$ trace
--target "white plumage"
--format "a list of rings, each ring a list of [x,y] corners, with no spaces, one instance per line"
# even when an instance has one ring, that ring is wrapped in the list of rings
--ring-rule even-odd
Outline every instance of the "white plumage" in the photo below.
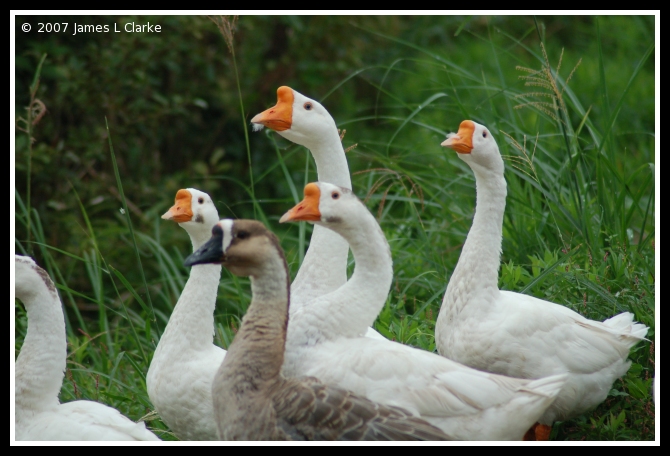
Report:
[[[374,217],[350,190],[321,182],[309,184],[305,189],[305,199],[282,217],[281,221],[308,220],[335,231],[348,240],[356,262],[354,273],[348,282],[333,292],[320,296],[290,315],[283,372],[287,377],[312,376],[380,403],[402,407],[440,428],[453,438],[463,440],[520,440],[526,431],[553,401],[564,382],[564,374],[533,381],[512,378],[478,371],[429,352],[386,340],[379,340],[360,336],[374,320],[386,301],[393,275],[390,251],[384,235]]]
[[[214,313],[222,266],[216,264],[193,266],[186,284],[157,346],[147,374],[147,392],[160,417],[181,440],[218,440],[211,393],[212,380],[227,351],[214,344]],[[177,222],[189,234],[194,251],[210,238],[212,228],[218,221],[218,213],[210,196],[199,190],[191,188],[178,190],[174,204],[161,218]]]
[[[212,238],[185,260],[185,264],[222,263],[232,274],[250,277],[252,300],[226,356],[214,379],[212,391],[217,422],[222,440],[451,440],[442,431],[404,410],[382,405],[311,377],[287,379],[281,375],[288,322],[289,296],[288,267],[277,237],[258,221],[225,219],[219,222],[212,231]]]
[[[255,125],[254,130],[267,126],[288,140],[308,148],[314,158],[319,181],[327,182],[350,189],[352,188],[348,164],[335,121],[326,109],[319,103],[286,86],[277,89],[277,105],[255,116],[251,121]],[[291,286],[291,313],[298,311],[301,307],[310,303],[313,299],[335,290],[347,281],[347,264],[349,247],[346,241],[336,233],[320,226],[315,226],[310,241],[309,247],[302,264]],[[364,330],[367,337],[386,339],[369,326]]]
[[[46,272],[29,257],[15,255],[15,285],[16,297],[24,303],[28,317],[27,333],[15,365],[15,440],[44,441],[156,441],[160,440],[141,423],[134,422],[113,408],[97,402],[81,400],[60,404],[58,397],[61,389],[66,363],[67,348],[64,317],[60,301],[54,284]]]
[[[590,320],[563,306],[526,295],[498,289],[498,271],[500,263],[503,218],[507,191],[504,176],[504,164],[495,140],[489,130],[482,125],[467,120],[462,122],[457,134],[451,134],[441,145],[454,149],[475,173],[477,190],[477,205],[474,220],[457,265],[450,279],[436,324],[436,342],[439,353],[449,358],[478,369],[516,377],[532,379],[562,373],[569,374],[568,379],[557,399],[540,418],[540,423],[546,425],[578,415],[594,407],[605,399],[614,381],[625,374],[631,363],[627,358],[631,347],[645,337],[648,329],[645,325],[633,322],[633,313],[625,312],[602,322]]]

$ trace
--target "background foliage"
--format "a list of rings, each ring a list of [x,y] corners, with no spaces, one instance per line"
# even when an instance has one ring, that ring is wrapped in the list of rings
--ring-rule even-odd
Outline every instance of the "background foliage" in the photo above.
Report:
[[[152,354],[189,272],[180,262],[191,251],[187,235],[176,225],[159,220],[180,188],[197,187],[213,195],[221,217],[260,218],[279,235],[295,275],[312,227],[277,225],[278,218],[301,197],[302,185],[317,178],[309,153],[271,132],[248,134],[249,118],[276,103],[276,89],[284,84],[322,102],[345,132],[344,140],[355,190],[377,217],[392,246],[396,282],[375,327],[390,338],[434,351],[434,323],[446,285],[472,221],[474,209],[474,177],[466,165],[438,144],[467,117],[489,126],[507,159],[508,190],[500,286],[570,306],[587,317],[600,320],[627,309],[650,328],[647,341],[633,348],[631,372],[615,384],[607,400],[592,413],[554,426],[553,440],[655,440],[651,384],[655,371],[655,204],[655,16],[243,16],[238,19],[232,42],[227,42],[211,19],[200,16],[16,16],[15,89],[15,250],[30,255],[52,275],[64,301],[70,354],[61,401],[89,398],[113,405],[135,420],[144,417],[163,439],[174,438],[153,411],[143,382]],[[217,307],[216,342],[227,348],[249,300],[248,284],[224,272]],[[72,33],[73,23],[124,26],[127,22],[161,24],[162,33]],[[15,304],[15,339],[17,355],[27,328],[23,306]],[[70,23],[68,33],[36,33],[38,22]],[[30,33],[20,31],[24,21],[34,25]]]

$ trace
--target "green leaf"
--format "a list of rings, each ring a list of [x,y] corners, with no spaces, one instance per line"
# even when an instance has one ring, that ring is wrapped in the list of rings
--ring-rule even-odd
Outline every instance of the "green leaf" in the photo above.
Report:
[[[633,377],[626,377],[626,386],[627,386],[631,396],[637,399],[642,399],[648,396],[648,385],[646,385],[644,380],[639,378]]]

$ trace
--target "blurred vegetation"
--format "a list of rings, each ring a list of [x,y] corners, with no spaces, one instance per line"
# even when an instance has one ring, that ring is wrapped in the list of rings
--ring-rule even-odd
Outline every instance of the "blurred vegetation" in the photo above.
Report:
[[[490,127],[507,159],[508,190],[500,286],[564,304],[598,321],[628,309],[651,328],[647,342],[632,349],[633,368],[593,414],[555,426],[553,439],[655,440],[651,380],[654,374],[654,293],[655,35],[655,16],[330,16],[241,16],[232,41],[234,55],[215,24],[205,16],[16,16],[15,113],[17,121],[15,154],[16,252],[33,256],[55,279],[65,303],[71,355],[61,401],[83,397],[104,400],[136,420],[152,410],[142,379],[157,342],[189,272],[180,263],[192,248],[184,231],[160,219],[180,188],[195,187],[211,193],[222,217],[261,218],[280,236],[294,275],[299,266],[301,237],[312,231],[276,223],[316,174],[309,153],[271,132],[247,134],[249,118],[276,103],[276,89],[284,84],[322,102],[345,132],[344,142],[352,174],[354,189],[377,216],[392,248],[396,278],[389,300],[375,327],[390,338],[434,351],[433,328],[446,285],[472,221],[474,209],[474,176],[465,164],[438,146],[447,132],[456,131],[461,120],[470,118]],[[217,343],[227,347],[248,301],[248,285],[224,272],[217,309]],[[124,26],[127,22],[161,24],[161,33],[72,33],[74,23]],[[25,312],[15,306],[17,354],[25,333]],[[66,33],[36,33],[38,23],[70,23]],[[543,68],[553,75],[534,87],[526,77]],[[153,428],[167,430],[154,414]],[[32,24],[32,32],[21,32],[23,22]]]

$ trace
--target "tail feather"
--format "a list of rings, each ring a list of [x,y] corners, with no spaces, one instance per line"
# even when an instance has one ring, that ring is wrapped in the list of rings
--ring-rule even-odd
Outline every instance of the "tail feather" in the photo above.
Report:
[[[634,315],[629,312],[625,312],[608,319],[603,322],[605,326],[616,331],[622,335],[631,337],[640,340],[647,340],[645,337],[649,329],[646,325],[639,323],[633,321]]]

